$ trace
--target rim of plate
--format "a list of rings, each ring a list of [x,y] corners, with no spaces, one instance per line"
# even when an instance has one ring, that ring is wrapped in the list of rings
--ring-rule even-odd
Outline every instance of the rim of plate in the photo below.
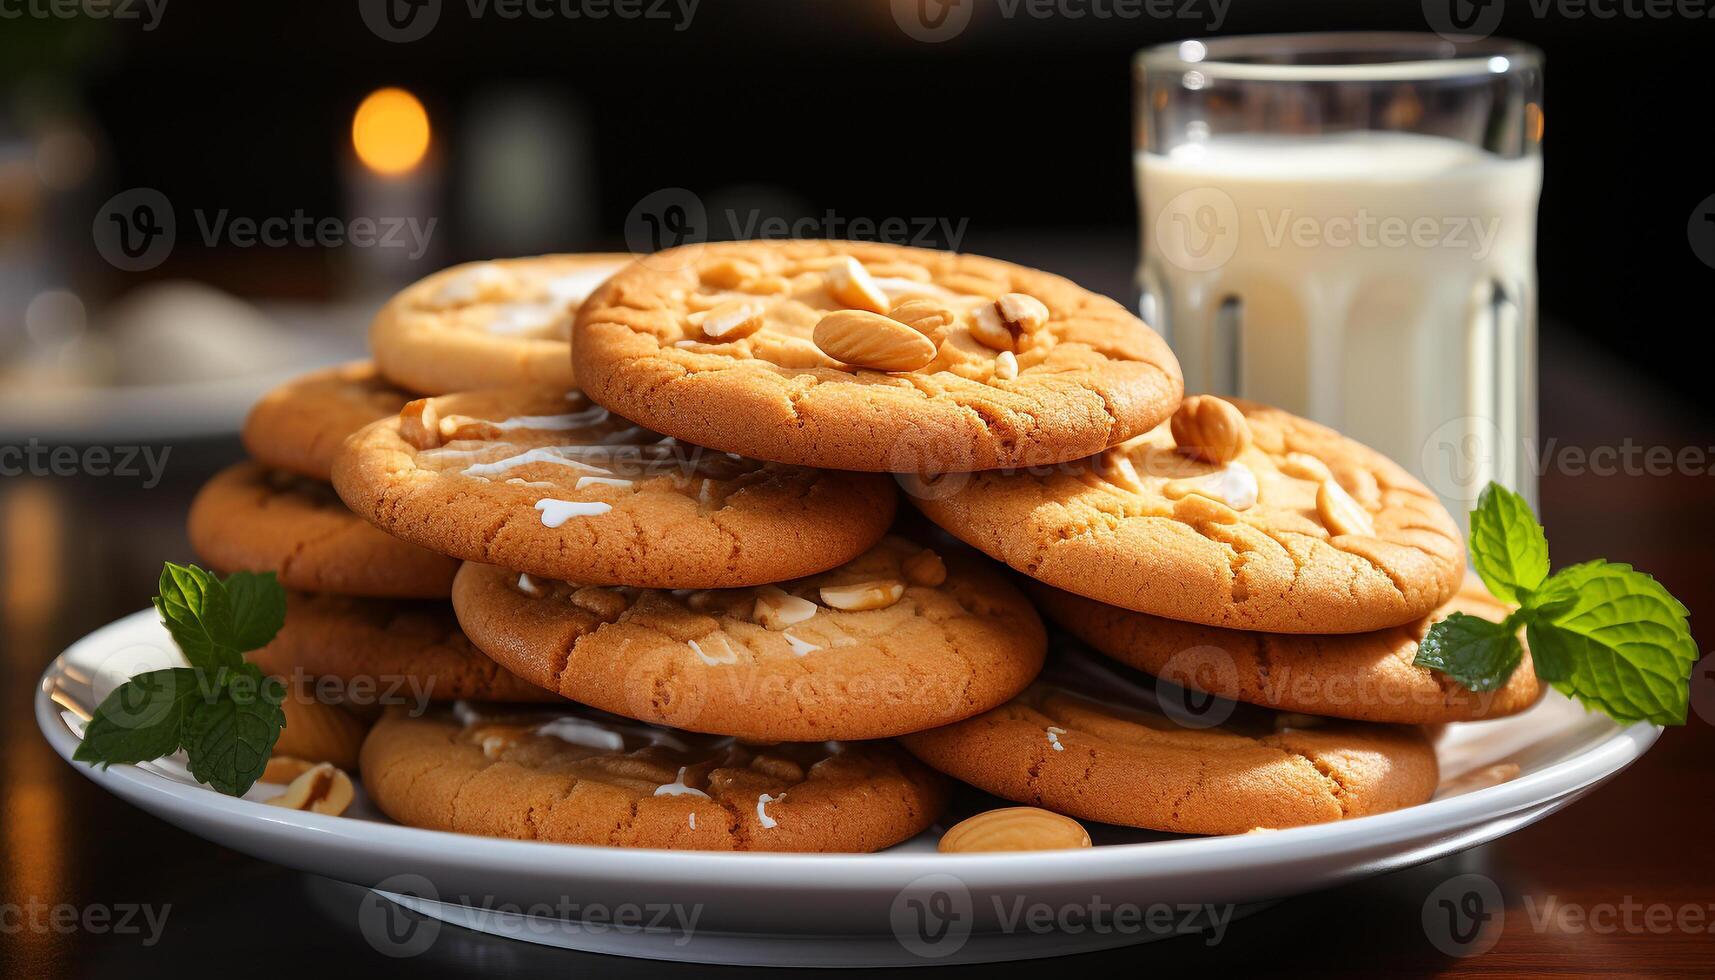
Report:
[[[1642,756],[1663,730],[1645,721],[1625,726],[1575,755],[1504,783],[1386,813],[1263,833],[1107,845],[1067,851],[969,854],[913,853],[822,854],[699,851],[610,847],[487,837],[281,809],[226,795],[129,764],[100,769],[71,761],[80,737],[68,726],[50,695],[67,654],[133,628],[154,610],[141,610],[92,631],[53,660],[42,673],[35,696],[38,725],[58,755],[96,782],[120,781],[161,799],[164,811],[218,816],[227,825],[255,825],[258,831],[305,832],[371,848],[383,844],[403,858],[421,857],[429,865],[480,861],[484,868],[538,875],[558,867],[594,874],[620,874],[635,881],[682,881],[686,873],[730,874],[742,868],[763,875],[787,871],[809,873],[798,884],[822,882],[841,891],[863,886],[893,886],[931,872],[955,873],[969,887],[1061,882],[1069,872],[1088,879],[1121,876],[1146,863],[1154,872],[1178,867],[1212,872],[1257,865],[1259,855],[1322,853],[1381,846],[1435,832],[1446,832],[1565,797],[1614,775]],[[838,878],[820,878],[817,873],[838,871]]]

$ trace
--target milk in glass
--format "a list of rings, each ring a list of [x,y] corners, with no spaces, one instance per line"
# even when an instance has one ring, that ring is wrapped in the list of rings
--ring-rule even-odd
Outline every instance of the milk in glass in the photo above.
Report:
[[[1135,157],[1143,222],[1142,314],[1168,337],[1185,371],[1187,392],[1229,393],[1267,402],[1334,427],[1386,454],[1424,479],[1461,520],[1489,479],[1529,492],[1534,486],[1523,447],[1534,438],[1534,322],[1534,237],[1541,178],[1540,156],[1503,158],[1459,140],[1401,132],[1366,131],[1315,135],[1218,135]]]

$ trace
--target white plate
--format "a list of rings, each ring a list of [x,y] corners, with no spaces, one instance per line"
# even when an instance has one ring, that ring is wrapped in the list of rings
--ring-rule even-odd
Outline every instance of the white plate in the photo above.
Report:
[[[648,958],[753,964],[870,965],[975,962],[1061,954],[1144,941],[1185,926],[1190,907],[1215,906],[1220,917],[1263,903],[1445,856],[1516,830],[1571,802],[1638,759],[1661,732],[1647,723],[1621,727],[1556,695],[1516,718],[1450,727],[1437,744],[1444,789],[1433,802],[1399,811],[1336,823],[1228,837],[1190,838],[1098,827],[1099,846],[1084,851],[941,856],[929,834],[877,855],[814,855],[652,851],[494,839],[401,827],[385,820],[361,797],[347,816],[333,817],[264,806],[279,787],[258,785],[242,800],[198,786],[175,761],[79,771],[122,798],[192,833],[262,859],[370,887],[434,919],[403,917],[379,898],[366,903],[360,924],[371,944],[388,955],[410,955],[432,941],[440,920],[539,943]],[[182,661],[152,611],[144,610],[97,630],[68,649],[44,673],[37,699],[38,724],[56,751],[69,762],[87,711],[126,676]],[[1501,761],[1518,764],[1521,773],[1510,782],[1462,792],[1459,777]],[[1015,915],[1040,905],[1070,927],[1039,932],[1038,919]],[[1103,914],[1103,931],[1082,923],[1082,914],[1094,904],[1125,912]]]

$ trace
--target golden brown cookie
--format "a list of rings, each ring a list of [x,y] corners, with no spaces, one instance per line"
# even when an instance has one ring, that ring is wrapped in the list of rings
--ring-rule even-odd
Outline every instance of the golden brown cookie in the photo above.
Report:
[[[1095,453],[1161,422],[1179,401],[1183,385],[1178,364],[1160,337],[1119,304],[1057,276],[988,258],[889,245],[831,241],[695,244],[654,254],[628,267],[591,296],[578,316],[573,357],[580,383],[595,400],[652,428],[697,443],[758,458],[843,469],[908,473],[962,471],[1059,462]]]
[[[1183,727],[1128,687],[1103,684],[1099,698],[1090,696],[1091,685],[1043,680],[1004,706],[958,724],[901,738],[903,745],[929,765],[992,794],[1084,819],[1178,833],[1235,834],[1258,828],[1280,828],[1375,814],[1428,801],[1438,785],[1438,768],[1433,749],[1420,728],[1280,715],[1242,706],[1219,727]]]
[[[397,413],[413,397],[380,378],[372,362],[358,361],[320,370],[283,384],[263,396],[251,409],[242,428],[243,443],[251,456],[265,465],[327,482],[331,475],[333,460],[346,437],[371,422]]]
[[[965,718],[1004,702],[1028,684],[1040,669],[1045,647],[1043,626],[1025,597],[977,557],[939,556],[891,536],[865,555],[831,572],[770,587],[681,594],[571,586],[468,563],[454,582],[454,605],[461,624],[476,646],[521,677],[588,705],[653,723],[759,740],[871,739],[915,731]]]
[[[354,596],[405,598],[446,598],[459,562],[383,533],[347,509],[328,485],[244,462],[219,472],[192,500],[187,531],[194,551],[207,563],[221,571],[275,572],[286,588]]]
[[[391,382],[418,393],[437,394],[517,384],[546,384],[568,388],[573,382],[568,346],[573,314],[594,288],[633,258],[625,253],[541,256],[470,263],[440,271],[406,288],[384,306],[371,326],[370,345],[379,370]]]
[[[1040,470],[949,476],[919,489],[912,501],[943,528],[1035,579],[1098,601],[1175,620],[1272,633],[1351,633],[1404,625],[1427,615],[1451,598],[1464,578],[1464,546],[1455,524],[1433,494],[1391,460],[1327,428],[1266,406],[1238,401],[1224,428],[1240,427],[1217,449],[1200,443],[1219,441],[1208,433],[1182,431],[1182,446],[1168,424],[1093,458]],[[1188,398],[1188,409],[1207,404]]]
[[[1366,633],[1330,635],[1258,633],[1201,626],[1125,610],[1035,582],[1028,588],[1042,609],[1062,627],[1097,650],[1129,666],[1189,688],[1279,710],[1373,722],[1429,724],[1500,717],[1521,712],[1536,703],[1543,691],[1528,654],[1506,684],[1495,691],[1472,692],[1441,673],[1413,665],[1420,641],[1433,623],[1457,611],[1499,623],[1511,612],[1472,575],[1454,598],[1429,616],[1408,625]]]
[[[695,588],[753,585],[819,572],[853,558],[875,543],[892,520],[897,497],[890,480],[876,475],[843,474],[748,460],[662,437],[560,388],[530,388],[454,395],[414,402],[393,419],[371,425],[350,440],[335,466],[334,483],[350,507],[392,534],[444,554],[548,577],[588,583]]]
[[[483,835],[563,843],[677,849],[821,852],[872,852],[907,839],[924,830],[940,812],[947,792],[946,781],[888,742],[751,745],[632,723],[581,708],[527,715],[470,711],[411,718],[395,709],[378,722],[363,745],[361,770],[369,796],[386,815],[405,825]]]
[[[446,602],[369,599],[289,592],[284,627],[269,644],[245,657],[271,675],[287,678],[335,679],[338,693],[359,708],[368,703],[413,703],[473,699],[497,701],[560,702],[560,697],[509,673],[472,646],[459,627],[450,605]]]

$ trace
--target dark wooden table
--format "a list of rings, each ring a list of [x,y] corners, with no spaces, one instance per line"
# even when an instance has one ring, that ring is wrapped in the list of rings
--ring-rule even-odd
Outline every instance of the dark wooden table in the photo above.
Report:
[[[248,976],[313,977],[403,966],[419,977],[467,973],[642,976],[714,974],[718,971],[555,951],[445,927],[429,951],[409,961],[388,960],[366,943],[356,924],[362,889],[253,860],[178,831],[104,793],[54,755],[37,732],[30,701],[41,668],[68,643],[103,623],[147,605],[162,559],[189,560],[182,521],[191,493],[214,470],[241,455],[235,439],[174,444],[163,483],[151,490],[123,477],[0,478],[0,798],[5,802],[0,869],[0,974],[23,977],[158,975],[215,968]],[[1641,975],[1709,975],[1715,968],[1715,851],[1708,838],[1715,797],[1710,776],[1715,747],[1715,678],[1704,673],[1693,683],[1703,716],[1667,733],[1644,759],[1588,798],[1524,831],[1452,858],[1287,902],[1233,925],[1217,946],[1190,937],[1044,964],[948,969],[973,976],[1055,969],[1114,971],[1264,970],[1312,973],[1503,974],[1620,972]],[[1543,476],[1544,517],[1557,565],[1598,556],[1633,562],[1659,577],[1692,608],[1694,627],[1715,622],[1715,586],[1708,572],[1715,484],[1707,457],[1700,471],[1600,475],[1557,464]],[[1616,375],[1600,357],[1565,349],[1551,334],[1545,342],[1543,429],[1557,447],[1708,446],[1711,429],[1686,406],[1664,404],[1642,383]],[[1448,878],[1473,871],[1494,880],[1505,900],[1504,925],[1492,950],[1469,959],[1445,955],[1432,944],[1422,921],[1426,898]],[[112,926],[133,905],[167,915],[157,934],[139,914],[124,933]]]

